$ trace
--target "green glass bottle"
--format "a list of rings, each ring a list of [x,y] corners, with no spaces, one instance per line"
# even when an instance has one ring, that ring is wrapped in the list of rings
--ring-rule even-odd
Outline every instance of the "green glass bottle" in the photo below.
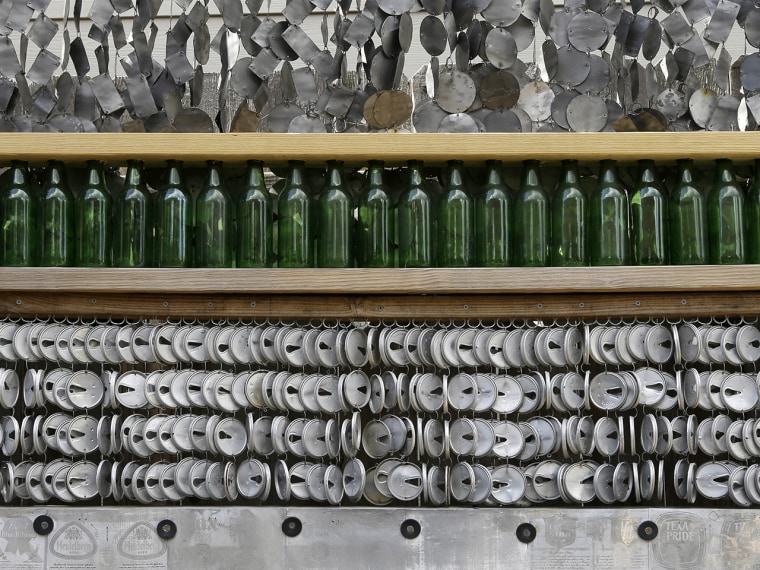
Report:
[[[383,162],[375,160],[368,163],[367,184],[360,197],[358,213],[358,239],[357,260],[359,267],[375,267],[388,268],[394,266],[393,240],[395,235],[394,212],[393,200],[388,191],[385,181]]]
[[[432,240],[433,236],[433,198],[428,191],[422,171],[423,163],[419,161],[408,161],[408,178],[406,190],[400,196],[397,208],[398,253],[399,267],[432,267],[434,263],[434,256]]]
[[[232,268],[235,262],[233,253],[234,235],[232,207],[232,200],[225,186],[222,171],[222,162],[212,160],[207,162],[207,176],[205,184],[197,199],[196,207],[195,246],[196,266],[208,268]]]
[[[278,199],[278,267],[293,268],[308,268],[314,266],[313,231],[312,227],[313,217],[313,200],[306,182],[304,161],[289,161],[289,171],[285,186]]]
[[[581,185],[578,170],[578,162],[574,160],[563,160],[562,165],[562,172],[560,180],[552,198],[552,204],[551,261],[553,266],[584,266],[589,264],[588,237],[588,200]]]
[[[97,161],[88,161],[85,186],[77,195],[75,201],[76,250],[75,257],[76,265],[82,267],[110,267],[112,263],[112,199],[105,182],[102,164]]]
[[[448,163],[449,167],[447,180],[444,193],[439,203],[437,251],[438,249],[438,266],[443,267],[465,267],[472,266],[474,262],[475,239],[474,232],[474,208],[473,201],[466,188],[463,161],[453,160]]]
[[[127,267],[138,268],[151,266],[153,261],[152,253],[153,231],[151,197],[146,185],[142,160],[128,160],[125,181],[121,191],[114,201],[114,225],[113,258],[115,267]]]
[[[353,199],[346,187],[343,171],[343,162],[338,160],[330,160],[327,164],[327,175],[326,184],[318,200],[317,209],[318,213],[317,240],[317,267],[343,268],[354,266],[354,257],[353,238],[354,234],[353,213]]]
[[[639,160],[639,172],[638,181],[630,200],[632,260],[634,265],[664,265],[669,263],[667,197],[657,177],[654,161],[649,159]]]
[[[681,159],[677,161],[678,176],[677,183],[669,195],[669,205],[668,209],[670,238],[670,262],[675,265],[700,264],[707,264],[709,257],[707,235],[707,211],[704,194],[696,186],[692,170],[693,161],[689,159]]]
[[[164,185],[156,197],[155,203],[156,207],[155,221],[156,231],[155,239],[156,267],[191,267],[193,263],[193,255],[192,238],[194,219],[193,211],[194,207],[192,196],[187,189],[182,171],[182,161],[170,160],[167,164]]]
[[[512,247],[511,225],[512,203],[508,187],[503,182],[501,170],[502,166],[501,161],[489,160],[486,164],[487,171],[485,184],[477,195],[475,200],[476,266],[487,267],[502,267],[509,266]]]
[[[718,159],[716,165],[714,183],[708,196],[708,228],[710,259],[711,264],[742,264],[747,262],[747,256],[745,206],[745,199],[743,191],[736,181],[731,160],[727,159]]]
[[[520,188],[515,199],[515,229],[516,265],[523,267],[543,267],[549,264],[550,223],[549,216],[549,200],[542,183],[540,172],[540,163],[536,160],[526,160],[523,164],[523,169]]]
[[[590,247],[590,260],[592,266],[621,266],[630,264],[629,217],[629,204],[626,190],[617,175],[616,163],[612,160],[601,160],[600,165],[600,171],[597,186],[590,196],[589,203],[590,229],[589,233]]]
[[[244,185],[238,200],[237,215],[238,219],[237,228],[237,241],[236,254],[238,267],[247,268],[254,268],[271,267],[273,262],[273,210],[272,199],[266,187],[262,161],[249,160]]]
[[[53,160],[49,162],[46,180],[41,201],[40,214],[42,234],[40,258],[40,265],[49,267],[72,266],[74,262],[74,199],[68,185],[64,164],[60,161]]]
[[[754,264],[760,263],[760,159],[756,159],[755,163],[754,176],[752,184],[748,190],[746,202],[747,226],[747,244],[748,262]]]
[[[27,163],[22,161],[11,161],[9,182],[0,193],[0,223],[2,223],[2,257],[0,265],[21,267],[28,266],[36,266],[38,259],[37,197],[30,178]]]

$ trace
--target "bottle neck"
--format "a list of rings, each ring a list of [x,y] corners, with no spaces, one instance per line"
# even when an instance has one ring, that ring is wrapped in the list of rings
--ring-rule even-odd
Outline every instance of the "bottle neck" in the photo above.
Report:
[[[521,185],[524,187],[541,187],[541,180],[539,170],[539,161],[530,160],[524,162]]]
[[[640,160],[639,163],[640,172],[639,173],[639,179],[642,184],[650,185],[656,182],[656,177],[654,161],[652,160]]]
[[[502,183],[501,163],[497,161],[489,161],[487,164],[487,185],[501,185]]]
[[[327,178],[326,182],[328,187],[335,188],[343,188],[344,183],[343,180],[343,168],[342,170],[343,163],[340,161],[328,161]]]
[[[726,159],[720,159],[716,161],[715,178],[715,183],[736,183],[731,161]]]
[[[370,186],[382,186],[384,183],[384,166],[383,162],[377,161],[372,161],[369,163],[368,180]]]
[[[617,170],[615,161],[609,160],[604,160],[600,162],[600,170],[599,181],[604,184],[618,184]]]
[[[65,184],[65,172],[63,163],[59,161],[50,161],[48,166],[47,185],[51,187],[57,187]]]
[[[213,161],[209,161],[208,165],[207,188],[217,188],[223,186],[223,180],[221,172],[221,163]]]
[[[258,161],[249,161],[246,182],[247,186],[252,187],[260,187],[265,186],[265,182],[262,163]]]
[[[303,162],[299,161],[289,161],[289,172],[288,177],[287,184],[291,186],[305,186],[305,167]]]
[[[125,180],[125,187],[144,187],[144,181],[142,173],[142,163],[138,161],[129,161],[128,164]]]
[[[98,163],[89,163],[88,167],[87,182],[88,187],[102,187],[104,183],[103,181],[102,166]]]
[[[409,182],[409,187],[418,187],[422,186],[424,182],[424,178],[422,174],[422,163],[417,161],[410,161],[408,166]]]
[[[464,170],[463,163],[459,161],[453,161],[449,163],[448,188],[459,188],[464,186]]]
[[[691,169],[692,165],[692,160],[677,160],[678,172],[678,178],[679,182],[689,184],[693,184],[693,174]]]
[[[579,184],[578,165],[577,161],[573,160],[567,160],[562,162],[563,166],[562,180],[565,185],[571,185],[575,186]]]
[[[182,163],[179,161],[168,161],[168,168],[166,174],[166,187],[182,187],[183,185],[181,165]]]

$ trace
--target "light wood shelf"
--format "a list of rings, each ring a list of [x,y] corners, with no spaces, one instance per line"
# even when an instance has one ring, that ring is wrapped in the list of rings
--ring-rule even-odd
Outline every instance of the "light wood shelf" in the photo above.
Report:
[[[663,133],[582,133],[468,134],[388,133],[366,134],[289,134],[255,133],[200,134],[76,133],[71,134],[27,133],[0,133],[0,157],[5,161],[16,159],[42,163],[52,158],[77,163],[90,159],[121,163],[130,158],[140,158],[150,163],[176,158],[192,163],[212,159],[232,162],[259,159],[270,165],[280,165],[290,159],[298,159],[313,163],[323,163],[330,157],[340,158],[348,164],[363,164],[372,159],[383,159],[389,164],[400,164],[412,158],[435,164],[454,158],[478,164],[489,159],[498,159],[508,162],[521,161],[527,158],[550,161],[573,158],[583,161],[596,161],[607,158],[630,161],[648,157],[670,162],[682,157],[705,161],[726,157],[740,162],[760,158],[760,132],[667,132]]]
[[[198,294],[308,294],[357,295],[460,294],[520,294],[688,292],[725,291],[760,291],[760,265],[733,266],[598,267],[557,268],[367,269],[176,269],[0,268],[0,291],[23,291],[51,293],[72,292]]]

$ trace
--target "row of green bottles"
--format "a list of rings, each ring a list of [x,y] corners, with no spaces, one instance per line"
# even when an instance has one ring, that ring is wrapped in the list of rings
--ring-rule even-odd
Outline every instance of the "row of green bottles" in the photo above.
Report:
[[[660,182],[652,160],[640,160],[637,181],[630,194],[619,179],[614,160],[602,160],[596,187],[587,197],[582,187],[576,160],[563,160],[561,177],[551,199],[544,189],[538,161],[525,160],[519,189],[513,200],[501,176],[501,162],[487,162],[485,184],[472,197],[467,187],[463,162],[450,160],[442,194],[431,191],[420,161],[408,162],[406,183],[396,202],[386,180],[382,161],[369,162],[366,185],[359,198],[357,223],[354,229],[354,205],[340,161],[329,161],[325,188],[316,201],[307,185],[304,162],[291,161],[286,184],[278,199],[277,256],[279,267],[352,267],[355,259],[360,267],[394,267],[417,267],[630,265],[760,263],[760,160],[753,185],[745,196],[734,175],[731,160],[717,160],[714,183],[707,200],[696,185],[690,160],[678,160],[677,183],[668,196]],[[0,196],[2,265],[161,267],[270,267],[275,261],[273,242],[274,213],[261,162],[249,161],[243,190],[234,201],[225,188],[221,163],[209,161],[205,186],[195,202],[185,188],[180,161],[169,161],[164,185],[154,198],[148,193],[141,161],[129,161],[124,186],[112,203],[100,162],[89,161],[85,185],[74,200],[68,187],[62,162],[50,162],[42,196],[37,195],[24,162],[13,161]]]

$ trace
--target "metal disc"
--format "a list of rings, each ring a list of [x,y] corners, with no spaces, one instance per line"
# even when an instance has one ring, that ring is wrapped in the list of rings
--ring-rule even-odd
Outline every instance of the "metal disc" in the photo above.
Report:
[[[554,122],[566,129],[570,129],[567,117],[567,108],[569,104],[574,98],[578,97],[579,93],[573,90],[561,90],[555,97],[551,105],[551,115]]]
[[[379,90],[392,89],[399,62],[402,62],[403,53],[397,57],[391,58],[386,55],[381,48],[377,48],[372,58],[370,66],[370,76],[372,84]]]
[[[385,13],[397,16],[409,11],[415,5],[415,0],[376,0],[378,7],[384,11]]]
[[[495,26],[507,26],[515,22],[521,14],[522,4],[520,0],[493,0],[487,8],[481,12],[482,17],[487,21]]]
[[[509,69],[515,62],[518,51],[516,41],[510,32],[504,28],[494,28],[487,35],[485,41],[485,48],[488,61],[493,65],[499,69]]]
[[[760,8],[754,6],[747,15],[744,24],[744,32],[748,43],[756,48],[760,48]]]
[[[609,24],[601,15],[592,11],[579,12],[572,18],[567,26],[567,35],[569,43],[578,50],[585,52],[593,51],[601,48],[607,42],[609,35]]]
[[[557,47],[553,41],[548,39],[542,43],[542,53],[545,67],[549,79],[553,80],[556,75],[558,68],[558,51]]]
[[[464,113],[455,113],[444,118],[439,126],[438,133],[477,133],[481,131],[474,118]]]
[[[594,54],[589,54],[590,69],[588,77],[576,87],[577,91],[584,93],[598,93],[604,90],[609,86],[611,75],[610,64],[603,58]]]
[[[390,128],[397,127],[408,121],[412,114],[413,104],[410,96],[406,92],[395,90],[379,92],[378,97],[373,106],[373,124],[380,125],[380,128]]]
[[[427,53],[432,56],[436,56],[441,55],[445,51],[447,44],[447,33],[443,22],[438,18],[434,16],[428,15],[422,21],[419,28],[420,42]]]
[[[493,109],[508,109],[512,107],[517,103],[520,93],[520,87],[518,81],[509,71],[500,70],[487,76],[482,82],[480,86],[480,96],[486,108]]]
[[[512,24],[505,29],[512,35],[516,43],[518,53],[519,52],[526,50],[533,42],[535,38],[535,28],[532,21],[524,15],[522,15]]]
[[[755,52],[745,57],[740,68],[740,79],[742,87],[747,91],[755,91],[760,89],[760,53]]]
[[[561,84],[573,86],[579,85],[587,79],[591,70],[591,66],[589,54],[580,51],[572,47],[567,47],[558,49],[558,63],[557,72],[554,77],[554,81]]]
[[[304,114],[303,109],[296,105],[286,102],[277,105],[271,110],[266,120],[266,129],[270,132],[287,133],[291,122],[295,118]]]
[[[442,72],[439,79],[438,89],[435,99],[441,108],[448,113],[462,113],[468,109],[475,100],[476,94],[476,88],[473,79],[466,73],[456,70]]]
[[[498,109],[491,112],[483,119],[483,123],[488,132],[510,132],[514,133],[521,132],[522,128],[520,120],[513,111],[506,109]]]
[[[568,123],[573,130],[577,132],[600,132],[607,122],[607,107],[605,102],[601,97],[593,95],[594,96],[580,96],[575,98],[568,104],[567,111],[567,119]]]
[[[521,109],[526,112],[532,121],[540,121],[545,120],[551,115],[551,104],[555,97],[554,93],[549,85],[541,81],[532,81],[525,85],[521,90],[517,105]]]
[[[304,114],[293,118],[288,126],[288,133],[326,133],[326,127],[323,120],[316,116],[311,116]]]
[[[383,21],[379,35],[380,35],[382,48],[385,54],[389,57],[397,57],[402,50],[399,38],[399,27],[400,25],[399,18],[394,16],[387,16]]]

